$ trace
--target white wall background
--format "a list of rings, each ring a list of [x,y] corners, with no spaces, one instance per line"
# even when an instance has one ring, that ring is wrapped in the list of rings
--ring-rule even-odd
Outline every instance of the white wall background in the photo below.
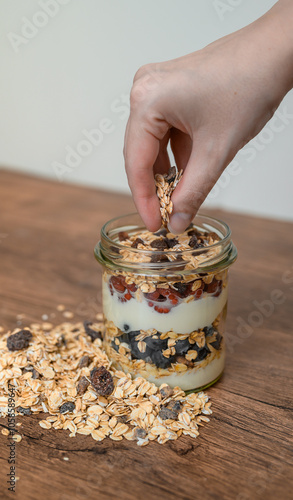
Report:
[[[59,180],[124,191],[128,191],[122,153],[124,132],[129,108],[128,100],[133,75],[141,64],[174,58],[197,49],[216,39],[240,28],[260,16],[274,4],[274,0],[122,0],[0,0],[0,26],[1,30],[0,51],[0,165]],[[292,171],[293,141],[293,91],[282,102],[277,118],[265,128],[263,132],[239,154],[220,180],[208,199],[207,204],[237,211],[293,220]],[[85,132],[96,129],[96,144],[90,149],[81,141],[85,139]],[[70,147],[81,152],[80,157],[72,154],[65,160]]]

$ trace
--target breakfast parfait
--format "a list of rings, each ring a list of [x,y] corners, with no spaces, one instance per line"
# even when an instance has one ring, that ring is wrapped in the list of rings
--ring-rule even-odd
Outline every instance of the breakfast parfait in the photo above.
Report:
[[[153,234],[144,227],[137,213],[115,219],[106,224],[102,230],[102,238],[95,250],[96,257],[103,266],[103,306],[105,323],[104,336],[104,347],[114,366],[135,376],[140,375],[160,386],[163,382],[172,387],[179,386],[185,391],[203,388],[215,382],[223,372],[225,360],[224,330],[227,304],[227,278],[228,268],[236,258],[236,250],[231,241],[230,230],[226,224],[208,217],[196,216],[192,224],[180,236],[170,233],[166,225]],[[163,223],[168,218],[167,203],[161,209]],[[163,186],[167,177],[160,176],[163,180]]]

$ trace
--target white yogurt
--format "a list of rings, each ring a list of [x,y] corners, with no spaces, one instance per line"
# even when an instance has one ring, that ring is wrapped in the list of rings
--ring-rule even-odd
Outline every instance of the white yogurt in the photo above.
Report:
[[[217,297],[206,296],[200,299],[192,301],[188,303],[184,302],[174,307],[166,314],[155,311],[153,307],[149,307],[146,300],[138,301],[134,298],[126,302],[119,301],[115,293],[112,297],[107,283],[103,281],[103,303],[104,313],[108,321],[112,321],[119,329],[123,330],[126,323],[129,327],[129,331],[146,330],[153,328],[161,332],[166,332],[172,330],[176,333],[188,334],[195,330],[203,328],[210,325],[220,313],[224,307],[227,301],[227,287],[223,288],[221,294]]]
[[[225,363],[225,352],[223,349],[210,363],[205,366],[201,368],[189,370],[185,372],[181,373],[176,373],[158,378],[152,375],[147,375],[146,377],[150,382],[154,383],[158,386],[164,383],[168,384],[172,388],[179,386],[182,390],[186,391],[200,388],[205,386],[217,379],[220,376],[224,369]]]

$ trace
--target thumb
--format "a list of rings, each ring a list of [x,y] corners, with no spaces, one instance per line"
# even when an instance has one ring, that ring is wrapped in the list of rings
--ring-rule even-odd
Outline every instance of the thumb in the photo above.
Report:
[[[216,182],[221,173],[218,161],[210,155],[206,153],[195,152],[194,146],[181,180],[175,190],[172,196],[173,208],[173,212],[170,218],[169,229],[173,234],[179,234],[185,231],[195,216],[201,205]]]

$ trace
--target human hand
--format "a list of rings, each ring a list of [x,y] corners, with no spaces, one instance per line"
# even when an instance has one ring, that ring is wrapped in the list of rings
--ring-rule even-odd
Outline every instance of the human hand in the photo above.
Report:
[[[160,227],[161,221],[154,181],[154,172],[166,173],[170,165],[167,149],[169,140],[178,168],[185,172],[172,197],[174,208],[169,227],[173,233],[183,232],[190,222],[223,171],[239,150],[259,132],[271,117],[285,95],[292,87],[292,54],[293,44],[290,23],[285,24],[290,12],[292,20],[293,3],[284,0],[279,2],[264,16],[250,25],[209,45],[203,49],[175,60],[143,66],[135,75],[131,96],[131,111],[126,130],[124,151],[126,171],[136,207],[149,230],[154,231]]]

